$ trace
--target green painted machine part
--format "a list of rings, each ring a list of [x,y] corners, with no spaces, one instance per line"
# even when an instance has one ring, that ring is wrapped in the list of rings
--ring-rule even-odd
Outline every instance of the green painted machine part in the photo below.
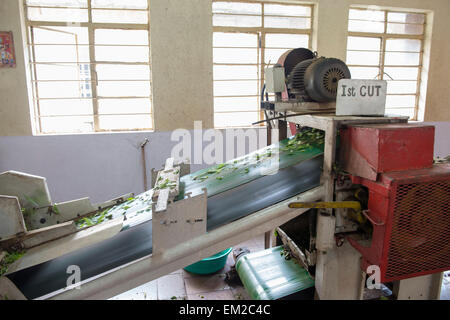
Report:
[[[196,274],[211,274],[216,272],[224,268],[229,254],[232,250],[232,247],[218,253],[214,255],[197,262],[184,268],[187,271]]]
[[[248,254],[240,258],[236,264],[236,270],[244,286],[252,299],[257,300],[273,300],[280,299],[307,289],[314,287],[314,281],[306,270],[302,267],[293,259],[287,260],[285,257],[283,246],[279,246],[262,251]]]
[[[225,163],[209,167],[182,177],[180,181],[180,193],[175,201],[186,198],[186,194],[190,193],[192,197],[203,193],[203,188],[207,189],[208,198],[267,175],[273,174],[280,170],[323,155],[324,141],[324,133],[314,129],[308,129],[294,136],[243,156],[229,161]],[[128,218],[124,222],[124,230],[151,219],[152,213],[152,206],[153,188],[109,209],[84,218],[76,224],[80,228],[125,216]]]

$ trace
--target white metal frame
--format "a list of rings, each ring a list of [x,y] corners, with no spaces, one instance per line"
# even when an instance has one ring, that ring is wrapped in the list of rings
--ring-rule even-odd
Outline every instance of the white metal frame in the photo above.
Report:
[[[0,218],[2,222],[0,230],[0,254],[1,248],[20,247],[26,250],[26,255],[9,266],[7,273],[12,273],[53,259],[81,248],[109,238],[121,231],[124,217],[120,216],[114,220],[86,228],[80,229],[76,227],[75,222],[79,218],[99,212],[116,204],[124,202],[134,194],[128,194],[99,204],[92,204],[88,198],[84,198],[60,203],[52,203],[48,187],[45,178],[13,171],[9,171],[0,174]],[[24,216],[21,209],[33,209],[33,214]],[[57,214],[48,215],[49,209],[54,210],[58,210]],[[40,195],[35,200],[26,195]]]

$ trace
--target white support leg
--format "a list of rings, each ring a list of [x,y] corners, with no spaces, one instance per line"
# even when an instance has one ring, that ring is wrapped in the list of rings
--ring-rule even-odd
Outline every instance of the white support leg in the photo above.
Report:
[[[317,259],[315,284],[318,298],[322,300],[356,300],[360,299],[361,278],[360,259],[361,255],[346,241],[342,247],[335,247],[324,252],[318,251]]]
[[[441,287],[443,278],[443,273],[437,273],[435,274],[429,275],[412,278],[398,281],[394,282],[394,294],[397,298],[397,300],[439,300],[440,298]]]

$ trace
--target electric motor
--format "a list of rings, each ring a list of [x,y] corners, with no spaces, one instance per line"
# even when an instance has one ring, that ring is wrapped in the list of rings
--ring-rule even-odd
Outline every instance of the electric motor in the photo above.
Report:
[[[300,48],[286,52],[280,59],[279,64],[285,67],[287,91],[290,100],[325,102],[335,101],[337,92],[338,82],[342,79],[350,79],[351,75],[350,70],[344,62],[338,59],[334,58],[317,57],[317,53],[314,53],[308,49],[304,48]]]

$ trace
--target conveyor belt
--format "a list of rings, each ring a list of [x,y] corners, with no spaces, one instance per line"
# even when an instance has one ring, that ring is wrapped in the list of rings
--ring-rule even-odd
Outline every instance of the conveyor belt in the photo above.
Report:
[[[66,270],[69,265],[76,265],[80,267],[82,272],[82,281],[145,256],[152,253],[152,223],[150,221],[121,232],[112,238],[102,242],[55,259],[9,275],[8,276],[25,295],[28,299],[34,299],[66,287],[67,275]],[[320,156],[281,170],[277,174],[262,177],[240,186],[208,198],[207,229],[209,231],[241,218],[313,188],[320,184],[321,167],[323,162],[323,157]]]

